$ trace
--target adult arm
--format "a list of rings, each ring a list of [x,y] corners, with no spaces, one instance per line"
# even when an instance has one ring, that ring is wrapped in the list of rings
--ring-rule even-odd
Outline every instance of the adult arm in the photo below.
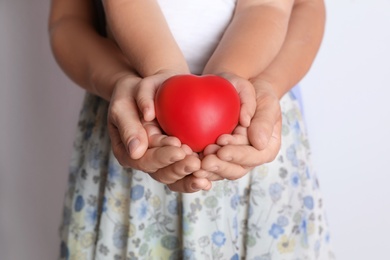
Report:
[[[104,4],[109,28],[119,46],[132,63],[138,73],[143,77],[154,75],[162,71],[174,71],[178,73],[189,73],[189,69],[184,57],[171,32],[163,14],[156,0],[128,1],[130,0],[104,0]]]
[[[88,91],[101,97],[110,102],[109,115],[109,128],[113,151],[119,162],[126,167],[132,167],[146,171],[154,178],[161,182],[168,184],[174,191],[191,192],[209,187],[209,183],[206,179],[194,178],[183,178],[200,167],[200,160],[190,155],[191,151],[181,146],[179,141],[162,135],[159,129],[151,123],[146,127],[140,119],[136,99],[136,92],[139,88],[142,80],[133,72],[132,67],[121,51],[112,40],[100,36],[95,29],[95,17],[91,0],[52,0],[49,22],[50,39],[53,53],[57,61],[66,74],[76,83]],[[131,157],[130,142],[137,138],[139,142],[135,156]]]
[[[122,77],[130,75],[135,75],[132,70],[129,63],[120,50],[113,41],[98,34],[95,28],[96,18],[91,0],[52,0],[49,21],[49,32],[51,45],[54,56],[63,70],[75,83],[88,91],[101,97],[108,101],[110,100],[116,82]]]

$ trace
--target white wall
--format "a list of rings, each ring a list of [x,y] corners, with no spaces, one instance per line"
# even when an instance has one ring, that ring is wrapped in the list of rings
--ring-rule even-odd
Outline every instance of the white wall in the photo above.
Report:
[[[310,73],[303,82],[303,93],[313,153],[313,158],[321,181],[336,250],[339,259],[385,259],[388,255],[387,243],[390,230],[390,199],[388,158],[390,143],[390,103],[387,99],[390,94],[390,86],[387,74],[390,68],[390,2],[386,0],[329,0],[327,33],[321,51]],[[63,75],[54,62],[49,49],[46,27],[49,0],[26,1],[22,0],[0,0],[0,249],[0,259],[5,260],[46,260],[55,259],[58,247],[57,229],[61,212],[62,199],[67,176],[67,168],[82,92]]]
[[[388,245],[390,228],[390,169],[389,165],[390,133],[390,79],[390,1],[386,0],[327,0],[328,14],[327,31],[320,53],[311,71],[303,82],[303,91],[306,107],[306,114],[312,146],[313,155],[324,194],[337,255],[339,259],[389,259]]]
[[[67,168],[77,116],[80,105],[81,91],[72,84],[58,68],[52,57],[49,47],[46,26],[50,0],[0,0],[0,132],[0,260],[47,260],[56,259],[58,248],[58,227],[65,184],[67,180]]]

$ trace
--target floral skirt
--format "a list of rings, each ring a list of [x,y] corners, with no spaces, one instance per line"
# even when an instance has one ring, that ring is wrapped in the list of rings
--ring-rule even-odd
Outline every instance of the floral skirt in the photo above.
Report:
[[[191,194],[183,194],[170,191],[165,185],[155,181],[147,174],[138,170],[122,168],[112,154],[106,123],[108,102],[87,93],[81,111],[70,169],[69,181],[65,197],[63,216],[60,230],[61,240],[60,259],[111,259],[115,260],[144,259],[244,259],[252,260],[307,259],[334,259],[330,246],[330,236],[317,179],[310,164],[308,139],[298,103],[291,91],[282,98],[281,103],[283,115],[282,144],[280,152],[273,162],[255,168],[245,176],[238,180],[232,181],[227,180],[215,182],[212,189]]]

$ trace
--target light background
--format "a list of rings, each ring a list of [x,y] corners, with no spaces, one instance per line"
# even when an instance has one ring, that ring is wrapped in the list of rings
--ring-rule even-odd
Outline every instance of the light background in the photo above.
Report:
[[[332,230],[332,237],[337,257],[342,260],[387,259],[390,224],[389,152],[390,144],[390,79],[390,0],[328,0],[327,4],[328,14],[326,34],[320,53],[309,74],[302,82],[306,118],[310,135],[314,162],[319,176]],[[67,179],[67,168],[82,92],[64,76],[53,59],[49,48],[46,24],[50,0],[0,0],[0,250],[0,259],[5,260],[45,260],[56,259],[59,242],[57,232],[61,213],[63,193]]]

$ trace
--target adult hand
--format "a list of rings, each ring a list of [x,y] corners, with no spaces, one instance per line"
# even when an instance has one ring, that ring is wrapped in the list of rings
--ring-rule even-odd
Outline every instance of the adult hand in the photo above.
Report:
[[[158,125],[154,119],[154,95],[157,88],[162,82],[173,74],[171,73],[163,73],[143,79],[130,75],[121,78],[117,83],[111,98],[108,116],[108,127],[112,145],[113,153],[123,167],[130,167],[141,170],[149,174],[153,178],[158,181],[168,185],[173,191],[188,192],[193,192],[202,189],[206,189],[210,186],[210,182],[205,179],[192,177],[184,178],[193,172],[200,169],[200,161],[198,157],[188,146],[184,145],[176,138],[163,135]]]

